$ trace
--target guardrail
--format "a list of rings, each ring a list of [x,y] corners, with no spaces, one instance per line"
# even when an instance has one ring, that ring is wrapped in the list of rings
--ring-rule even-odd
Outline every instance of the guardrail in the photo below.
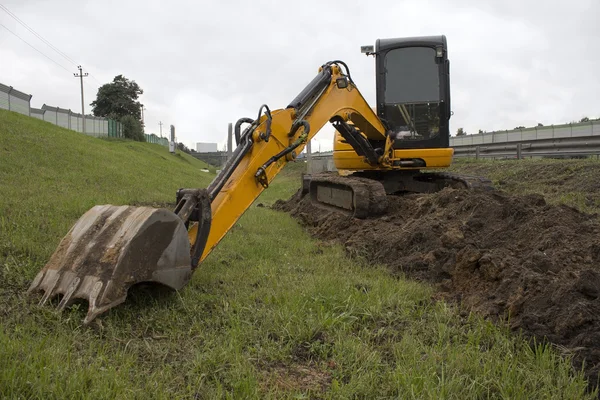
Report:
[[[450,145],[455,151],[455,157],[473,157],[520,158],[533,156],[564,157],[574,157],[600,154],[600,121],[588,121],[588,122],[551,126],[517,129],[510,131],[501,131],[456,137],[450,137]]]
[[[541,139],[529,141],[495,143],[491,143],[475,145],[454,146],[454,157],[497,158],[515,158],[520,159],[526,157],[578,157],[592,155],[600,155],[600,136],[589,136],[585,137],[575,137],[551,139]]]

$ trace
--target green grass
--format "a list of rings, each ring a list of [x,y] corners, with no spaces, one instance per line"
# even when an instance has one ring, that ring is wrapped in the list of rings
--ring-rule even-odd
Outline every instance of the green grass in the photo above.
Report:
[[[167,149],[159,145],[120,140],[102,140],[57,127],[48,123],[9,112],[0,110],[0,227],[0,257],[18,254],[38,262],[46,260],[69,228],[83,213],[96,204],[174,203],[177,188],[205,186],[214,176],[199,172],[206,164],[184,153],[170,154]],[[27,274],[31,275],[33,271],[28,269]]]
[[[455,159],[450,170],[458,172],[489,177],[497,188],[515,194],[542,194],[550,204],[565,204],[589,213],[600,213],[600,161],[596,158],[590,157],[586,159],[577,160],[563,159],[525,159],[521,160]]]
[[[584,392],[586,383],[556,352],[541,346],[531,346],[507,331],[434,299],[431,287],[390,276],[384,268],[346,257],[342,248],[314,241],[289,215],[263,207],[251,207],[196,273],[190,285],[178,293],[167,292],[151,293],[140,287],[124,303],[86,328],[80,324],[86,312],[81,304],[59,315],[50,306],[40,307],[23,294],[28,284],[74,221],[93,204],[106,202],[163,204],[172,200],[177,187],[207,184],[209,177],[198,171],[201,165],[187,156],[171,156],[161,146],[94,139],[13,114],[0,111],[0,211],[1,219],[0,288],[0,398],[49,399],[212,398],[381,398],[448,399],[483,398],[528,399],[533,398],[582,399],[594,397]],[[280,197],[287,198],[298,188],[302,163],[289,165],[257,202],[270,204]]]

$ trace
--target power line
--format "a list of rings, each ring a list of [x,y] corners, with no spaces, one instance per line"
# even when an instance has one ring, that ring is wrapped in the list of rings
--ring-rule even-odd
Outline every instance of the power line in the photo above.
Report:
[[[39,34],[14,14],[4,6],[5,5],[0,4],[0,8],[3,10],[25,28],[39,39],[64,58],[75,65],[79,64],[63,52],[57,48]]]
[[[103,85],[97,78],[90,73],[89,76],[96,81],[99,85]]]
[[[88,87],[88,88],[94,90],[92,91],[97,91],[98,89],[99,88],[95,86],[91,83],[84,81],[84,85]]]
[[[54,63],[68,72],[71,73],[71,71],[53,59],[51,58],[41,51],[22,38],[4,25],[0,23],[1,28],[2,27],[11,33],[22,41],[36,51]]]
[[[44,38],[7,8],[7,7],[0,3],[0,8],[39,39],[64,58],[75,65],[80,65],[78,63]],[[103,84],[94,76],[90,72],[89,76],[95,80],[99,85]],[[20,39],[24,41],[21,37]]]

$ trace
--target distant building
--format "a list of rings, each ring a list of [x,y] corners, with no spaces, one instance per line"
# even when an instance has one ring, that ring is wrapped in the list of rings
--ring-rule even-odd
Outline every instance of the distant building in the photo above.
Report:
[[[217,143],[202,143],[200,142],[196,144],[196,151],[199,153],[217,152],[218,148]]]

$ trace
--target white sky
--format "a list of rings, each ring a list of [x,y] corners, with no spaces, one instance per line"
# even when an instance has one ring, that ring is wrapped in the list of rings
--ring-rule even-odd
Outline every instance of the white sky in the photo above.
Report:
[[[86,78],[86,112],[101,83],[108,83],[119,73],[135,81],[144,89],[146,133],[158,133],[159,121],[176,126],[178,140],[191,147],[196,142],[226,142],[227,123],[246,116],[254,118],[260,105],[266,103],[273,109],[284,108],[315,75],[319,66],[328,60],[341,59],[349,65],[354,80],[369,102],[375,104],[374,59],[360,54],[360,46],[374,43],[379,38],[445,34],[448,39],[451,68],[452,109],[451,132],[462,126],[469,133],[534,125],[566,123],[587,116],[600,118],[600,0],[435,0],[347,1],[305,0],[301,2],[221,0],[217,1],[101,0],[0,0],[2,4],[56,47],[83,66],[93,77]],[[79,81],[72,76],[77,66],[56,53],[0,9],[0,22],[67,69],[60,68],[0,26],[0,82],[32,95],[32,106],[37,107],[47,104],[80,111]],[[331,150],[332,128],[327,128],[317,135],[312,149]]]

